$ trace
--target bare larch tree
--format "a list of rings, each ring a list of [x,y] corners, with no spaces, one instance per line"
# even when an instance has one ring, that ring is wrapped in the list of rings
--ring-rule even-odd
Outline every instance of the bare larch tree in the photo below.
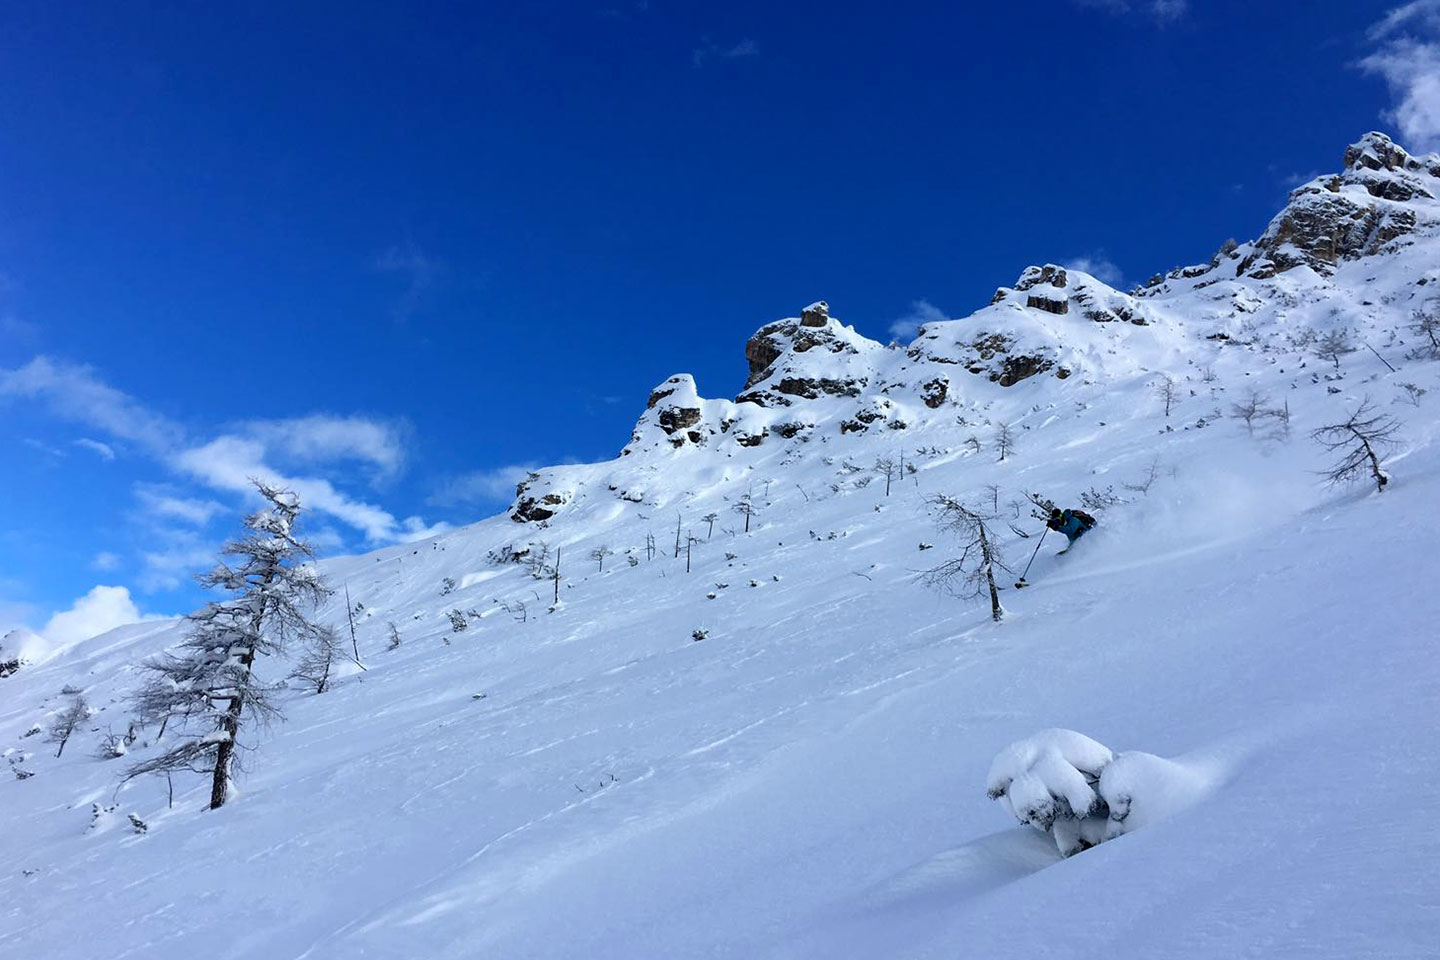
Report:
[[[1329,452],[1338,453],[1341,457],[1324,475],[1327,482],[1334,484],[1345,483],[1368,473],[1377,485],[1377,491],[1383,491],[1389,481],[1389,477],[1382,468],[1380,456],[1397,446],[1396,434],[1401,424],[1390,416],[1376,412],[1367,397],[1345,422],[1320,427],[1311,433],[1312,438]]]
[[[997,428],[994,439],[998,454],[998,461],[1003,462],[1014,448],[1014,437],[1009,424],[1003,423]]]
[[[937,495],[929,500],[940,527],[959,536],[963,544],[962,554],[925,572],[925,580],[929,585],[946,590],[959,598],[970,600],[982,599],[988,594],[993,622],[1001,621],[1003,613],[994,576],[996,569],[1008,573],[1013,572],[1004,560],[1002,544],[997,540],[993,525],[996,515],[966,505],[947,495]]]
[[[603,564],[606,557],[612,555],[614,551],[603,545],[602,545],[590,552],[590,558],[597,561],[598,565],[598,572],[603,573]]]
[[[1156,386],[1156,395],[1163,402],[1165,418],[1169,417],[1174,406],[1178,402],[1179,394],[1179,388],[1177,382],[1171,377],[1165,374]]]
[[[751,494],[748,492],[741,496],[733,508],[735,512],[742,515],[745,521],[744,532],[748,533],[750,528],[751,518],[759,511],[755,505]]]
[[[1256,420],[1266,415],[1266,405],[1268,401],[1268,397],[1253,389],[1239,402],[1232,404],[1231,410],[1232,416],[1242,420],[1245,424],[1249,435],[1254,436],[1254,425]]]
[[[718,514],[711,512],[702,517],[702,522],[707,522],[707,542],[713,534],[713,528],[714,524],[718,519]]]
[[[895,459],[888,457],[881,457],[875,461],[874,470],[885,477],[885,497],[890,495],[893,479],[900,474],[902,468]]]
[[[222,559],[212,571],[197,578],[202,586],[230,592],[231,598],[212,602],[188,617],[191,631],[180,646],[143,665],[150,676],[135,697],[135,708],[144,721],[173,722],[183,730],[183,739],[173,747],[134,765],[127,776],[185,770],[211,774],[211,810],[226,803],[234,754],[242,729],[253,721],[266,722],[280,717],[271,686],[255,675],[257,660],[282,652],[292,641],[313,641],[320,629],[310,618],[310,610],[330,593],[310,561],[314,552],[294,531],[301,509],[298,497],[291,491],[254,481],[264,505],[244,520],[245,534],[223,547]]]
[[[90,709],[82,694],[75,694],[69,705],[54,718],[47,733],[46,741],[58,744],[56,758],[60,757],[68,741],[76,729],[90,717]]]
[[[305,649],[297,661],[291,675],[312,687],[317,695],[326,692],[331,682],[334,664],[337,658],[343,655],[341,638],[335,629],[328,625],[319,625],[305,645]]]
[[[1314,350],[1315,354],[1319,359],[1331,361],[1338,373],[1340,367],[1340,362],[1342,358],[1357,349],[1351,342],[1349,332],[1344,329],[1335,329],[1324,335],[1318,342]]]

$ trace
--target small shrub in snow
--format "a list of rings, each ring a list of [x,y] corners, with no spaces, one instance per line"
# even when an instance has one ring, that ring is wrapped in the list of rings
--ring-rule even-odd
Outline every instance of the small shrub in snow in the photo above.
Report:
[[[1138,751],[1116,755],[1105,745],[1072,730],[1050,729],[1010,745],[994,759],[987,781],[987,794],[1000,802],[1019,821],[1051,835],[1061,855],[1068,856],[1165,818],[1203,799],[1211,786],[1212,776],[1207,770]]]
[[[447,577],[442,578],[442,588],[440,592],[440,596],[446,596],[453,592],[456,588],[457,584],[453,577]]]
[[[692,632],[692,639],[697,642],[706,639],[708,632],[706,629],[700,628],[702,629],[697,629]]]
[[[402,639],[397,627],[393,621],[388,621],[387,623],[389,634],[389,641],[387,647],[388,650],[397,650],[402,644]]]
[[[132,812],[127,814],[128,819],[135,834],[142,835],[148,833],[148,824]]]
[[[468,628],[468,622],[463,612],[457,608],[447,612],[453,632],[462,632]]]

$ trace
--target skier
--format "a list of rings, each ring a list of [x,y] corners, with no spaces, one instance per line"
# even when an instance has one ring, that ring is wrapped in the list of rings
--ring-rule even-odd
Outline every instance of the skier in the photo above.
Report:
[[[1061,509],[1057,507],[1051,510],[1047,524],[1048,528],[1065,534],[1069,540],[1067,546],[1061,553],[1066,552],[1078,539],[1095,526],[1097,522],[1092,515],[1077,509]]]

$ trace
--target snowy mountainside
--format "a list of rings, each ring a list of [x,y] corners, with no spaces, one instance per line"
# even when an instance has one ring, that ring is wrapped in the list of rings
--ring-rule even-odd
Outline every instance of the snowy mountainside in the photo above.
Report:
[[[1440,368],[1411,324],[1440,289],[1436,160],[1400,156],[1371,135],[1350,150],[1338,193],[1356,206],[1401,204],[1415,216],[1411,230],[1327,262],[1287,264],[1265,237],[1126,294],[1076,270],[1036,266],[971,317],[927,325],[912,344],[890,347],[862,338],[819,304],[761,329],[746,348],[751,380],[736,400],[707,400],[685,374],[660,383],[616,460],[538,470],[508,512],[429,541],[322,563],[333,585],[349,588],[362,662],[323,695],[286,691],[287,723],[254,733],[232,803],[206,813],[204,778],[149,779],[119,783],[125,764],[154,748],[142,729],[124,759],[94,758],[106,733],[123,733],[140,660],[178,642],[184,623],[140,623],[36,658],[0,681],[0,747],[14,776],[0,780],[0,957],[341,957],[952,956],[958,952],[1014,957],[1431,956],[1440,913],[1433,783],[1440,747],[1429,735],[1440,692],[1433,642],[1440,569],[1426,517],[1440,492]],[[1203,771],[1204,789],[1141,829],[1069,858],[985,795],[992,760],[1008,743],[1057,725]],[[1063,557],[1053,536],[1041,543],[1024,591],[1010,586],[1037,544],[998,526],[1016,574],[1005,578],[1005,620],[924,586],[918,574],[959,550],[924,506],[938,492],[985,502],[1033,536],[1027,491],[1071,505],[1087,492],[1109,500],[1097,529]],[[1322,485],[1326,456],[1306,436],[1368,398],[1403,423],[1387,492]],[[79,689],[97,711],[59,759],[39,733],[70,698]],[[1333,361],[1315,356],[1317,339],[1342,327],[1397,368],[1362,347]],[[1397,172],[1432,196],[1352,186]],[[1248,425],[1230,413],[1254,393],[1266,413]],[[905,458],[888,496],[875,462]],[[1155,389],[1165,375],[1179,386],[1168,418]],[[346,630],[343,591],[321,613]]]

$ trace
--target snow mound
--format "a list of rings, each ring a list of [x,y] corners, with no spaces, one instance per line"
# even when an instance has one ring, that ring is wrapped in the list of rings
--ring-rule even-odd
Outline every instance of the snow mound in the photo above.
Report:
[[[1212,790],[1217,777],[1204,766],[1179,762],[1135,750],[1116,756],[1108,747],[1078,732],[1059,728],[1045,730],[1009,746],[994,759],[987,782],[987,794],[1001,802],[1018,821],[1050,834],[1062,856],[1068,856],[1131,831],[1157,823],[1198,803]]]

